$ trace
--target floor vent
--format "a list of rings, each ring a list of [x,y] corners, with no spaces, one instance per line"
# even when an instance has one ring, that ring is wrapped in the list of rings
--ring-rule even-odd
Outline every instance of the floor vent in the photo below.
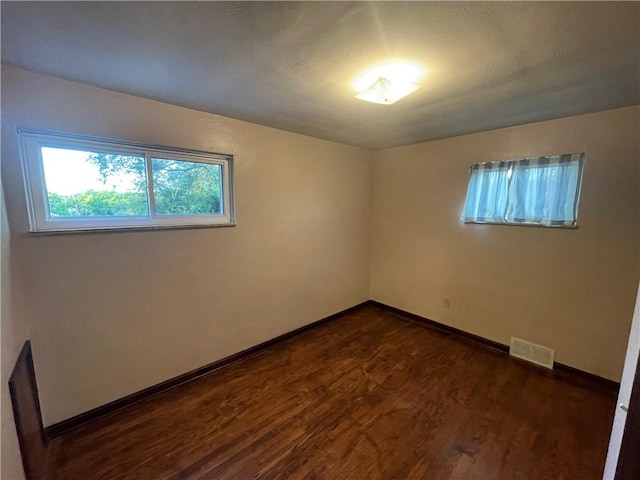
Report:
[[[510,351],[510,355],[536,364],[547,368],[552,369],[554,364],[555,350],[516,338],[511,337]]]

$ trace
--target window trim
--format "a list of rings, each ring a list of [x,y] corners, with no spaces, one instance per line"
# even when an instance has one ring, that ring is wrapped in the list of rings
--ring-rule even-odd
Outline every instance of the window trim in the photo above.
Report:
[[[91,136],[41,130],[18,127],[18,131],[21,162],[30,228],[33,233],[55,233],[105,230],[156,229],[202,227],[224,227],[236,225],[233,177],[233,155],[196,150],[156,145]],[[69,218],[60,219],[51,217],[49,208],[41,149],[43,147],[75,149],[144,157],[147,179],[147,191],[149,211],[148,216],[104,216]],[[212,164],[221,166],[222,198],[223,214],[201,215],[156,215],[154,211],[154,197],[151,158]]]

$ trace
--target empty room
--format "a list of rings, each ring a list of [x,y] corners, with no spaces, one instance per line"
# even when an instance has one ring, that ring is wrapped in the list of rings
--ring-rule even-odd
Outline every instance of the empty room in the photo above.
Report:
[[[640,479],[640,308],[637,302],[640,277],[640,2],[1,2],[2,317],[1,480],[385,479],[476,480]]]

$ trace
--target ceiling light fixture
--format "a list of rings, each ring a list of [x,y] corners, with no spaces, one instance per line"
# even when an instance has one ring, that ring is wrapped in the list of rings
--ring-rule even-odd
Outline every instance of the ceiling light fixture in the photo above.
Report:
[[[414,92],[422,86],[417,83],[426,75],[424,69],[417,64],[404,61],[392,61],[375,65],[369,68],[354,81],[353,85],[357,93],[355,98],[374,103],[389,105]]]
[[[354,96],[355,98],[374,103],[389,105],[412,93],[418,89],[420,85],[405,83],[394,82],[384,77],[380,77],[368,88]]]

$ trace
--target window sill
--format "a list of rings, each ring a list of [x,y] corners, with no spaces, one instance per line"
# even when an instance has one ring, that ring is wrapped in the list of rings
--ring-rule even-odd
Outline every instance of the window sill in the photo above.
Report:
[[[462,222],[465,224],[474,225],[490,225],[505,226],[528,227],[536,227],[556,229],[563,229],[576,230],[580,227],[577,225],[548,225],[531,223],[509,222],[485,222],[467,221],[463,220]]]
[[[198,229],[221,228],[234,227],[238,224],[234,222],[233,223],[215,224],[193,224],[171,225],[158,225],[122,227],[117,227],[65,229],[53,230],[55,229],[32,231],[26,233],[30,236],[53,236],[62,235],[85,234],[113,233],[136,232],[148,231],[171,230]]]

